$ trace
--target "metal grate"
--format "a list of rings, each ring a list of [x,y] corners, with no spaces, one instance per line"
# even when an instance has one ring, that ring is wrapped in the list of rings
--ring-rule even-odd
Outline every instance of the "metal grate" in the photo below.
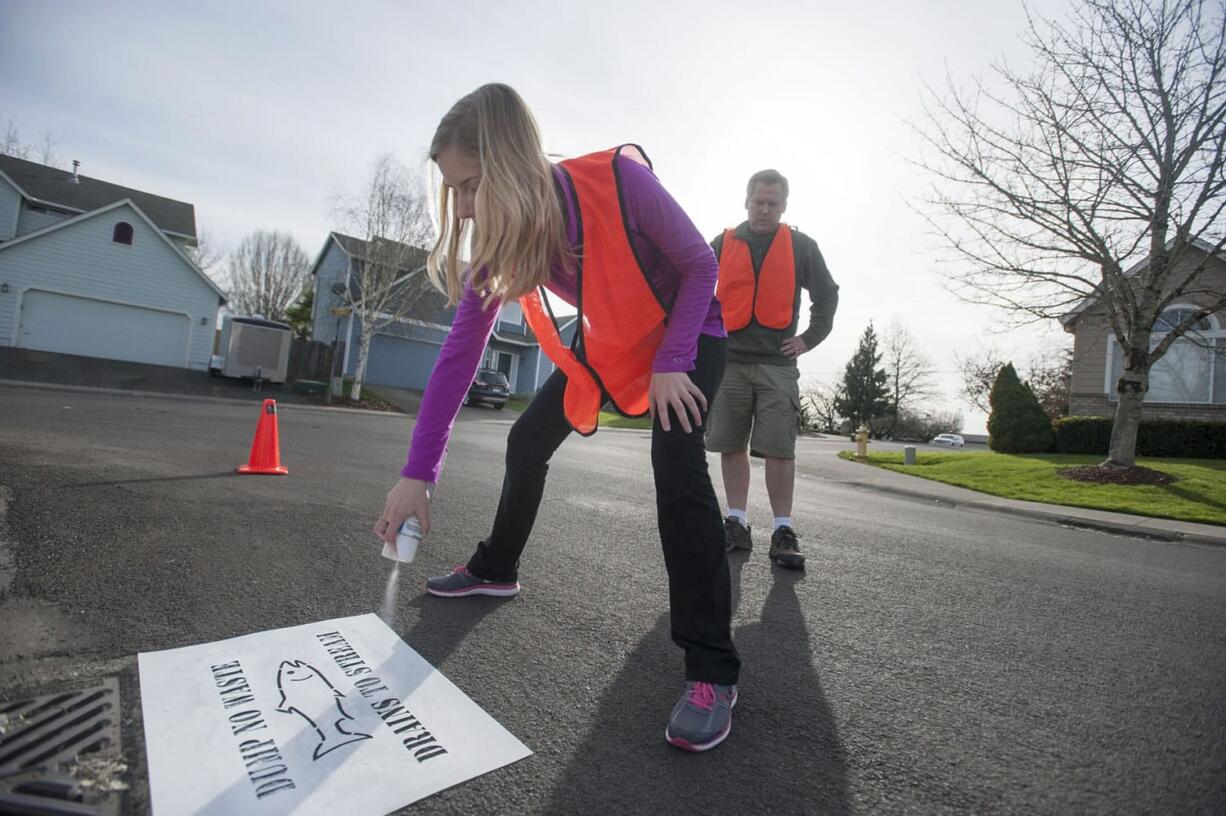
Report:
[[[122,770],[119,721],[120,705],[118,682],[112,677],[95,687],[13,702],[0,702],[0,816],[44,814],[117,814],[121,797],[114,792],[125,787],[118,778]]]

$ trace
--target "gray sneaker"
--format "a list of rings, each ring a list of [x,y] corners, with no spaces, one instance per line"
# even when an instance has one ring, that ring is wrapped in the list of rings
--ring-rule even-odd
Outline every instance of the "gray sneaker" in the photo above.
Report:
[[[752,550],[751,527],[744,525],[735,517],[730,516],[725,519],[724,524],[726,551],[741,550],[748,551]]]
[[[772,534],[769,558],[784,568],[804,570],[805,566],[805,557],[800,549],[797,535],[790,526],[781,526]]]
[[[665,734],[666,739],[671,745],[690,752],[702,752],[718,746],[730,734],[732,709],[737,701],[737,687],[733,685],[717,685],[709,683],[687,681],[685,692],[673,709]]]
[[[510,597],[518,594],[521,588],[519,582],[496,582],[482,579],[474,575],[464,566],[460,566],[447,575],[428,578],[426,584],[427,593],[442,597],[459,597],[471,595],[485,595],[501,597]]]

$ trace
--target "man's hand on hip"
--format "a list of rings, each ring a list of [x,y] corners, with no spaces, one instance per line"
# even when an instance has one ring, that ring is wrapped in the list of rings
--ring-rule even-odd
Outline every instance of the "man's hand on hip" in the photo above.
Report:
[[[807,345],[803,339],[799,336],[795,336],[786,339],[782,342],[781,347],[782,352],[788,357],[794,358],[798,357],[809,350]]]

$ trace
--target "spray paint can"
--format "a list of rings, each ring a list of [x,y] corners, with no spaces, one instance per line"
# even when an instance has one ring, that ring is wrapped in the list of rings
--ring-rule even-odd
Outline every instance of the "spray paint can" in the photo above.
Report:
[[[398,532],[394,548],[385,543],[382,552],[383,557],[402,562],[412,562],[423,534],[421,525],[416,517],[409,517],[402,524]]]

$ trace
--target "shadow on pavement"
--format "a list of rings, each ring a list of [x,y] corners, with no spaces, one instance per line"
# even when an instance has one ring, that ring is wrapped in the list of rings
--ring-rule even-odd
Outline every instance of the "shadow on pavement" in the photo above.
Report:
[[[128,484],[171,482],[225,478],[239,475],[236,469],[195,475],[167,476],[127,479],[110,479],[87,482],[72,483],[63,485],[63,489],[69,489],[104,486],[114,486]]]
[[[592,729],[561,776],[545,813],[834,813],[848,813],[846,759],[813,662],[807,631],[796,594],[804,574],[777,570],[759,622],[743,625],[734,634],[743,664],[732,734],[724,744],[704,754],[687,754],[664,743],[663,734],[669,712],[681,690],[679,674],[680,654],[670,641],[668,615],[664,615],[628,656],[623,669],[610,683],[594,717]],[[742,558],[730,559],[735,604],[739,604]]]
[[[408,631],[402,631],[403,627],[399,625],[392,627],[405,642],[436,668],[445,661],[468,634],[484,617],[508,603],[508,599],[481,596],[459,599],[438,598],[424,592],[403,606],[417,610],[417,619]]]

